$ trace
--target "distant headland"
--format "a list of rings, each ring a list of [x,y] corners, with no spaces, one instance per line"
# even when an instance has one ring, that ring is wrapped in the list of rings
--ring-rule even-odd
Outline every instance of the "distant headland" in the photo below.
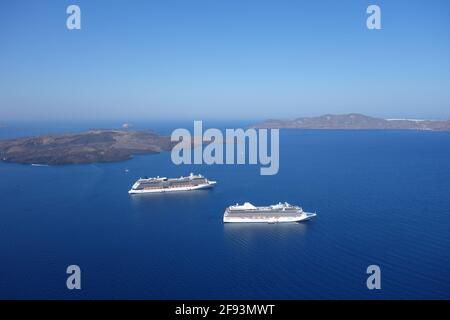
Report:
[[[133,155],[144,154],[152,154],[171,150],[174,145],[169,136],[162,136],[150,131],[137,131],[129,130],[130,125],[126,124],[121,130],[107,129],[95,129],[80,133],[71,134],[45,135],[4,140],[0,140],[0,160],[6,162],[39,165],[85,164],[89,163],[122,161],[130,159]],[[354,130],[414,130],[445,131],[450,132],[450,120],[385,119],[367,116],[355,113],[338,115],[334,114],[329,114],[316,117],[304,117],[290,120],[272,119],[250,126],[254,128],[283,129]]]
[[[390,130],[420,130],[443,131],[450,131],[450,120],[426,120],[404,119],[385,119],[373,117],[355,113],[338,115],[334,114],[329,114],[316,117],[304,117],[288,120],[272,119],[253,125],[252,128],[273,128],[304,129],[337,129],[362,130],[367,129]]]
[[[130,159],[133,155],[158,153],[162,151],[170,150],[172,145],[169,137],[159,135],[155,133],[147,131],[103,130],[90,130],[86,132],[75,134],[51,135],[21,138],[6,140],[0,140],[0,160],[17,163],[28,164],[54,165],[75,164],[80,164],[100,162],[109,162],[120,161]]]

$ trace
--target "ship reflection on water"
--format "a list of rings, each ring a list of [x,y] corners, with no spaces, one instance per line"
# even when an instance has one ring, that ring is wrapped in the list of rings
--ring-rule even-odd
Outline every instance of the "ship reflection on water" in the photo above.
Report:
[[[297,241],[306,236],[309,229],[311,229],[310,223],[294,222],[292,223],[276,223],[272,224],[268,223],[227,223],[223,224],[223,231],[225,238],[237,242],[249,244],[254,241],[258,242],[262,237],[271,241],[275,241],[281,244],[286,241],[291,241],[293,236]]]
[[[184,191],[165,193],[166,192],[158,193],[147,193],[129,196],[131,205],[132,205],[136,212],[151,212],[156,213],[160,208],[161,214],[167,214],[168,209],[172,208],[171,212],[179,211],[180,213],[190,211],[194,208],[199,208],[199,204],[207,202],[209,195],[213,190],[204,189],[206,190]]]

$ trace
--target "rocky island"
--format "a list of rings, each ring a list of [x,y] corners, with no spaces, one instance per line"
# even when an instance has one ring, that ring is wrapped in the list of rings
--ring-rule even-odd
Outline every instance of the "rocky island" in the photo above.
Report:
[[[273,119],[262,122],[251,127],[256,128],[278,128],[301,129],[340,129],[359,130],[368,129],[391,130],[421,130],[444,131],[450,131],[450,120],[424,120],[402,119],[385,119],[367,116],[355,113],[338,115],[330,114],[314,117],[304,117],[288,120]]]
[[[0,140],[0,158],[2,161],[26,164],[59,165],[70,164],[81,164],[99,162],[112,162],[130,159],[133,155],[158,153],[162,151],[170,150],[172,145],[169,137],[159,135],[149,131],[102,130],[89,130],[89,131],[75,134],[49,135],[21,138],[6,140]]]

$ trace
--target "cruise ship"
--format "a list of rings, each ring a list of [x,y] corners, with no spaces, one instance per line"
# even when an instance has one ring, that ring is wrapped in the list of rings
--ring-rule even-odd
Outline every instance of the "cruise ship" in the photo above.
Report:
[[[308,220],[316,216],[316,213],[310,213],[304,212],[302,208],[298,206],[294,206],[287,203],[281,203],[274,205],[257,207],[248,202],[247,202],[242,205],[237,204],[226,209],[222,220],[226,223],[232,222],[241,223],[273,223],[292,222],[296,222]]]
[[[161,177],[151,178],[141,178],[136,181],[129,192],[131,194],[154,193],[169,192],[184,191],[188,191],[201,189],[212,188],[216,183],[216,181],[211,181],[207,179],[201,175],[194,175],[192,172],[188,177],[172,178]]]

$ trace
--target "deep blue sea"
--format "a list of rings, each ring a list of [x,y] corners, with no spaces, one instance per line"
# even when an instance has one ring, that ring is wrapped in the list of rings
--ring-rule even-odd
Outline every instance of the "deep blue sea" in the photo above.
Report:
[[[260,176],[259,165],[172,165],[169,153],[136,157],[129,161],[116,163],[46,167],[0,163],[0,298],[80,299],[323,299],[450,298],[450,133],[394,131],[348,131],[282,130],[280,134],[280,172],[273,176]],[[229,205],[245,201],[265,205],[286,201],[318,214],[314,220],[299,224],[223,225],[223,210]],[[194,192],[130,196],[127,192],[135,180],[142,176],[182,176],[193,171],[219,182],[214,190]],[[78,131],[95,125],[14,125],[0,129],[0,138],[51,132]],[[66,287],[66,267],[72,264],[81,266],[82,290],[69,291]],[[373,263],[381,267],[381,290],[368,290],[366,268]],[[157,131],[170,134],[170,126],[165,124],[147,125]]]

